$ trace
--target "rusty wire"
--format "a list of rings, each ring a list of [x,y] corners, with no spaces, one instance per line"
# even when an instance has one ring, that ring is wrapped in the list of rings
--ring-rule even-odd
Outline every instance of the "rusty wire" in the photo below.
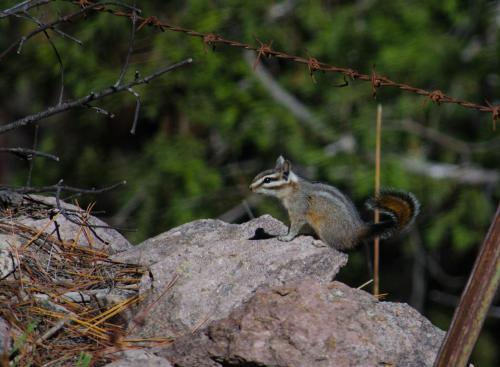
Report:
[[[272,41],[265,43],[256,38],[259,45],[257,46],[235,40],[228,39],[214,33],[206,33],[173,25],[163,22],[156,16],[140,16],[140,9],[112,1],[92,2],[88,0],[78,0],[72,2],[79,6],[80,10],[72,14],[61,17],[57,20],[39,27],[26,36],[15,42],[0,55],[0,60],[16,46],[21,47],[26,40],[37,34],[50,28],[56,30],[55,25],[67,22],[80,15],[85,14],[90,11],[99,12],[105,12],[117,16],[130,18],[134,22],[139,22],[137,32],[146,26],[155,27],[163,32],[168,31],[182,33],[192,37],[200,37],[206,50],[206,45],[214,47],[219,44],[250,50],[257,52],[257,58],[254,65],[254,69],[262,57],[272,57],[306,65],[313,82],[317,82],[313,74],[318,71],[342,74],[346,79],[367,81],[371,83],[373,97],[376,97],[377,89],[383,87],[391,87],[426,97],[430,101],[438,105],[445,104],[456,104],[468,109],[491,113],[493,128],[496,129],[496,122],[500,117],[500,105],[493,105],[487,100],[484,105],[449,96],[439,89],[433,90],[427,90],[396,81],[376,73],[374,65],[370,74],[365,74],[351,68],[346,68],[323,62],[311,56],[305,57],[294,55],[281,51],[272,49]],[[111,6],[119,6],[127,10],[115,10]]]
[[[370,74],[365,74],[350,68],[339,67],[319,60],[310,56],[306,58],[301,56],[292,55],[282,51],[272,49],[272,40],[268,43],[264,43],[257,39],[259,45],[257,46],[234,40],[227,39],[220,35],[213,33],[205,33],[190,29],[172,25],[161,21],[157,16],[144,16],[136,15],[137,21],[141,22],[138,28],[138,30],[146,26],[154,27],[162,31],[169,31],[183,33],[192,37],[200,37],[205,46],[205,51],[207,45],[213,47],[217,44],[221,44],[233,47],[251,50],[257,52],[257,57],[254,67],[256,66],[262,57],[272,57],[306,65],[311,78],[315,83],[314,72],[319,71],[342,74],[352,80],[359,80],[366,81],[371,83],[373,97],[376,97],[377,89],[383,87],[391,87],[426,97],[430,101],[438,105],[445,104],[456,104],[468,109],[490,113],[492,117],[493,129],[496,127],[496,122],[500,117],[500,105],[493,105],[486,100],[484,105],[471,102],[450,96],[438,89],[434,90],[428,90],[395,81],[385,76],[377,74],[374,65]],[[91,8],[95,11],[104,11],[117,16],[134,17],[133,12],[116,11],[105,6]],[[95,5],[94,3],[87,2],[88,4]]]

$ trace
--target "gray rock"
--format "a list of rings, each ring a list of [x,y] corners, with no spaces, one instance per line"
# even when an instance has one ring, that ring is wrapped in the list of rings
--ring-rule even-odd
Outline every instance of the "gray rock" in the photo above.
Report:
[[[290,280],[309,276],[328,283],[347,261],[347,255],[326,247],[319,247],[323,243],[308,236],[300,236],[290,242],[282,242],[268,236],[286,233],[286,225],[267,215],[240,225],[230,224],[217,220],[200,220],[180,226],[149,240],[130,250],[113,256],[115,260],[149,265],[152,278],[147,275],[142,278],[141,291],[148,299],[140,305],[135,321],[131,327],[136,335],[143,337],[176,337],[193,331],[212,321],[226,317],[232,310],[250,298],[258,287],[267,286],[279,286]],[[268,238],[256,240],[250,240],[257,234]]]
[[[326,284],[313,279],[305,279],[291,282],[283,286],[259,291],[245,304],[237,308],[226,318],[213,323],[193,336],[185,336],[176,340],[174,344],[158,353],[168,359],[177,367],[265,366],[352,367],[394,366],[415,367],[432,366],[444,333],[407,304],[386,302],[380,302],[369,294],[337,282]]]
[[[11,250],[5,249],[0,248],[0,281],[8,277],[13,274],[14,270],[16,269],[19,264],[17,257],[13,254]]]
[[[8,353],[10,349],[12,337],[10,331],[11,330],[7,322],[2,318],[0,318],[0,356],[4,353]]]
[[[130,350],[124,351],[119,353],[119,359],[115,361],[104,366],[105,367],[168,367],[172,367],[169,361],[165,359],[143,350]]]
[[[88,217],[88,224],[96,227],[91,230],[85,228],[85,233],[82,233],[82,226],[75,224],[59,213],[56,219],[59,234],[62,240],[67,241],[77,240],[80,245],[90,245],[97,249],[108,248],[114,253],[129,249],[133,246],[116,230],[108,227],[108,225],[99,219],[93,216]],[[56,199],[53,197],[47,197],[39,195],[22,195],[10,193],[13,197],[2,201],[3,205],[12,206],[14,209],[21,208],[20,215],[15,215],[11,218],[6,217],[1,219],[3,223],[15,225],[23,225],[32,228],[37,231],[43,230],[43,232],[56,236],[56,224],[51,222],[50,216],[57,211]],[[61,201],[61,207],[68,210],[82,213],[82,209],[70,204]],[[27,208],[30,208],[29,214],[23,214],[25,213]],[[24,239],[19,243],[25,243]]]
[[[0,280],[3,280],[7,278],[12,274],[19,264],[18,258],[19,254],[13,253],[12,249],[20,246],[20,240],[18,236],[14,234],[4,234],[0,233]]]

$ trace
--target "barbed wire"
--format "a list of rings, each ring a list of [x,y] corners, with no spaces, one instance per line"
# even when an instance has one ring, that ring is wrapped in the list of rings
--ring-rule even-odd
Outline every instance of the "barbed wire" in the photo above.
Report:
[[[430,101],[438,105],[443,104],[456,104],[468,109],[491,113],[494,131],[496,127],[496,122],[500,117],[500,105],[492,105],[487,99],[484,105],[471,102],[448,95],[439,89],[433,90],[428,90],[402,83],[376,73],[375,66],[373,66],[370,74],[365,74],[351,68],[346,68],[320,61],[313,57],[303,57],[272,49],[272,41],[265,43],[257,39],[258,46],[253,45],[235,40],[228,39],[216,33],[206,33],[161,22],[157,16],[142,16],[135,14],[136,20],[139,24],[137,28],[138,31],[146,26],[154,27],[162,31],[168,31],[182,33],[192,37],[200,37],[205,46],[214,46],[218,44],[255,51],[257,55],[254,67],[259,63],[262,57],[272,57],[306,65],[311,78],[315,82],[314,73],[319,71],[342,74],[348,79],[366,81],[371,83],[373,97],[376,97],[377,89],[383,87],[391,87],[426,97]],[[81,7],[92,6],[93,11],[103,11],[118,16],[134,18],[133,12],[116,11],[105,6],[94,6],[98,3],[93,3],[87,0],[76,1]]]
[[[272,57],[300,64],[306,65],[313,82],[317,82],[314,75],[318,71],[341,74],[345,77],[345,83],[341,85],[346,87],[348,78],[352,80],[361,80],[371,83],[372,96],[376,97],[378,88],[385,87],[395,88],[422,96],[438,105],[443,104],[456,104],[465,108],[491,114],[494,131],[496,127],[496,121],[500,119],[500,105],[494,105],[486,100],[484,104],[474,103],[448,95],[439,89],[429,90],[412,86],[408,84],[395,81],[385,76],[377,74],[374,65],[369,75],[351,68],[341,67],[321,61],[311,56],[306,57],[294,55],[281,51],[272,48],[273,41],[266,43],[256,39],[259,45],[257,46],[235,40],[228,39],[216,33],[206,33],[173,25],[162,21],[156,16],[140,16],[141,11],[133,6],[128,5],[118,1],[109,1],[93,2],[89,0],[70,1],[79,6],[80,10],[74,13],[61,17],[55,21],[40,26],[29,34],[16,41],[0,54],[0,60],[16,46],[19,53],[25,41],[35,35],[48,29],[58,31],[56,25],[68,22],[74,18],[89,11],[104,12],[117,16],[130,18],[133,23],[138,22],[137,32],[146,26],[154,27],[162,31],[168,31],[182,33],[192,37],[197,37],[201,39],[205,46],[214,46],[218,44],[255,51],[257,55],[254,65],[254,69],[263,57]],[[36,5],[44,5],[51,0],[38,0],[33,2]],[[2,12],[3,16],[15,14],[12,8]],[[111,6],[119,6],[121,10],[117,10]]]

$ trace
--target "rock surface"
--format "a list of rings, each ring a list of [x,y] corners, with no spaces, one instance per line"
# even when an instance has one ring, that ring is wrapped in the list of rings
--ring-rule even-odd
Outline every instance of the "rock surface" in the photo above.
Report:
[[[327,247],[322,247],[322,242],[307,236],[301,236],[290,242],[282,242],[270,236],[286,233],[286,225],[267,215],[240,225],[226,223],[219,220],[200,220],[183,225],[146,241],[133,249],[113,256],[115,260],[149,265],[151,277],[146,274],[143,278],[140,291],[148,296],[146,301],[142,303],[132,326],[134,335],[144,337],[177,337],[202,327],[212,321],[226,317],[235,308],[250,298],[258,287],[269,287],[280,286],[290,280],[308,276],[328,283],[347,261],[347,255]]]
[[[234,310],[227,318],[215,322],[195,335],[177,339],[174,344],[158,353],[177,367],[267,366],[350,367],[381,366],[415,367],[432,366],[444,333],[408,305],[400,303],[380,302],[369,294],[337,282],[326,284],[313,279],[305,279],[288,283],[284,286],[259,291],[248,302]]]
[[[133,246],[116,230],[110,227],[105,223],[99,219],[93,216],[89,216],[87,220],[88,224],[94,226],[92,230],[84,229],[79,225],[72,222],[60,214],[56,216],[51,224],[51,216],[57,213],[56,198],[37,195],[22,195],[13,193],[9,193],[8,201],[4,194],[0,197],[1,205],[11,208],[15,211],[19,208],[23,209],[11,217],[3,217],[0,222],[10,225],[23,225],[31,228],[37,231],[41,231],[56,236],[58,231],[61,239],[65,241],[70,241],[77,240],[80,245],[91,245],[95,248],[101,249],[107,247],[113,252],[120,252],[131,248]],[[75,206],[61,201],[59,205],[70,213],[84,213],[83,210]],[[27,240],[19,238],[18,243],[25,243]],[[77,219],[73,215],[72,218]]]
[[[0,318],[0,356],[4,353],[8,353],[11,347],[11,341],[12,337],[11,336],[9,324],[2,318]]]
[[[165,359],[143,350],[127,350],[118,354],[121,354],[117,356],[119,359],[115,361],[104,366],[105,367],[172,367],[169,361]]]

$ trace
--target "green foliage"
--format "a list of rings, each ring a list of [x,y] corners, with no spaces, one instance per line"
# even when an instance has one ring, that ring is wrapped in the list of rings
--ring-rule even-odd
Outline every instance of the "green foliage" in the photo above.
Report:
[[[40,321],[35,319],[30,321],[29,321],[24,332],[17,337],[14,341],[13,346],[9,354],[17,356],[13,360],[13,366],[20,366],[20,352],[22,351],[29,339],[35,331]],[[29,367],[33,361],[30,361],[28,356],[28,360],[23,360],[23,366]]]
[[[91,364],[92,359],[92,355],[89,354],[84,352],[81,352],[75,364],[76,367],[89,367]]]

